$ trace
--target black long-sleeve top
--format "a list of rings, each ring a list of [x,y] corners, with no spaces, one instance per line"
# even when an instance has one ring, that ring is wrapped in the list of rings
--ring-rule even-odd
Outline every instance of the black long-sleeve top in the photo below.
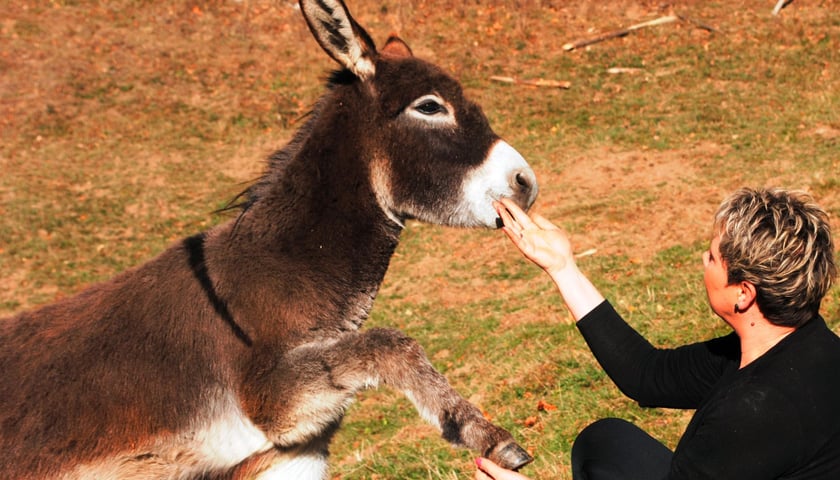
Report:
[[[642,406],[697,409],[675,450],[668,479],[760,480],[781,479],[840,480],[840,338],[829,329],[822,318],[817,316],[786,337],[762,356],[740,370],[740,342],[735,333],[722,337],[673,349],[657,349],[625,322],[606,300],[578,322],[578,327],[596,358],[620,390]]]

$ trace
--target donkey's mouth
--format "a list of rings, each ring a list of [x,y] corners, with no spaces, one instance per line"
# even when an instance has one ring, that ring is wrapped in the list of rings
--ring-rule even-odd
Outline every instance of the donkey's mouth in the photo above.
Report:
[[[502,204],[498,199],[493,202],[493,207],[497,215],[495,219],[495,225],[498,230],[504,227],[504,221],[502,217],[502,211],[508,208]]]

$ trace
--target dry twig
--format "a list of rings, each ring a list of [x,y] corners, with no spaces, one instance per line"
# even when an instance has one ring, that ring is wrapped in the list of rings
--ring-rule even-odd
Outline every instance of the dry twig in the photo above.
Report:
[[[564,51],[568,51],[604,41],[609,39],[622,37],[628,35],[632,32],[640,29],[670,23],[678,20],[680,18],[675,15],[668,15],[650,21],[639,23],[623,29],[613,31],[594,37],[587,39],[579,40],[575,42],[568,43],[563,46]]]
[[[526,85],[538,87],[569,89],[571,86],[571,82],[567,81],[562,81],[542,79],[517,79],[513,77],[503,76],[490,76],[491,80],[503,83]]]
[[[778,0],[778,1],[773,10],[772,13],[774,16],[778,15],[781,10],[790,3],[794,0]]]
[[[689,22],[697,27],[708,31],[717,33],[719,30],[713,26],[692,17],[677,13],[676,15],[680,20]]]
[[[678,20],[689,22],[699,28],[712,32],[719,32],[715,27],[691,17],[681,14],[673,14],[664,16],[648,21],[633,25],[623,29],[616,30],[590,38],[568,43],[563,46],[564,51],[568,51],[597,43],[614,38],[624,37],[634,31],[644,28],[661,25],[674,22]],[[791,0],[779,0],[782,1],[793,1]]]

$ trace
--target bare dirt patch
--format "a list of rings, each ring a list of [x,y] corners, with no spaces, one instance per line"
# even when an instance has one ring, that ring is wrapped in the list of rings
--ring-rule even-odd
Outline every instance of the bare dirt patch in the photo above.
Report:
[[[551,216],[561,223],[565,214],[583,210],[591,211],[580,230],[570,232],[575,238],[578,252],[594,248],[604,255],[623,254],[642,260],[649,260],[653,254],[676,245],[690,243],[710,234],[711,216],[727,191],[727,185],[710,185],[699,172],[697,165],[717,159],[727,153],[727,147],[711,144],[700,144],[681,150],[659,151],[624,151],[616,152],[606,149],[582,153],[570,159],[561,171],[547,173],[542,180],[546,188],[545,202],[539,205],[545,216]],[[614,198],[626,198],[624,202],[613,202]]]

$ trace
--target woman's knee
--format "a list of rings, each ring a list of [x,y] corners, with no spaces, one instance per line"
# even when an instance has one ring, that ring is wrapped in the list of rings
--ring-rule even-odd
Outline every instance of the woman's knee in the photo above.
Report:
[[[643,433],[643,431],[632,423],[622,419],[609,417],[597,420],[586,427],[579,433],[573,445],[573,452],[575,445],[582,444],[591,444],[602,445],[606,442],[611,443],[632,433],[639,432]]]
[[[672,453],[669,449],[640,428],[628,421],[616,418],[606,418],[594,422],[582,430],[572,445],[571,458],[574,479],[636,479],[659,478],[667,473]]]

